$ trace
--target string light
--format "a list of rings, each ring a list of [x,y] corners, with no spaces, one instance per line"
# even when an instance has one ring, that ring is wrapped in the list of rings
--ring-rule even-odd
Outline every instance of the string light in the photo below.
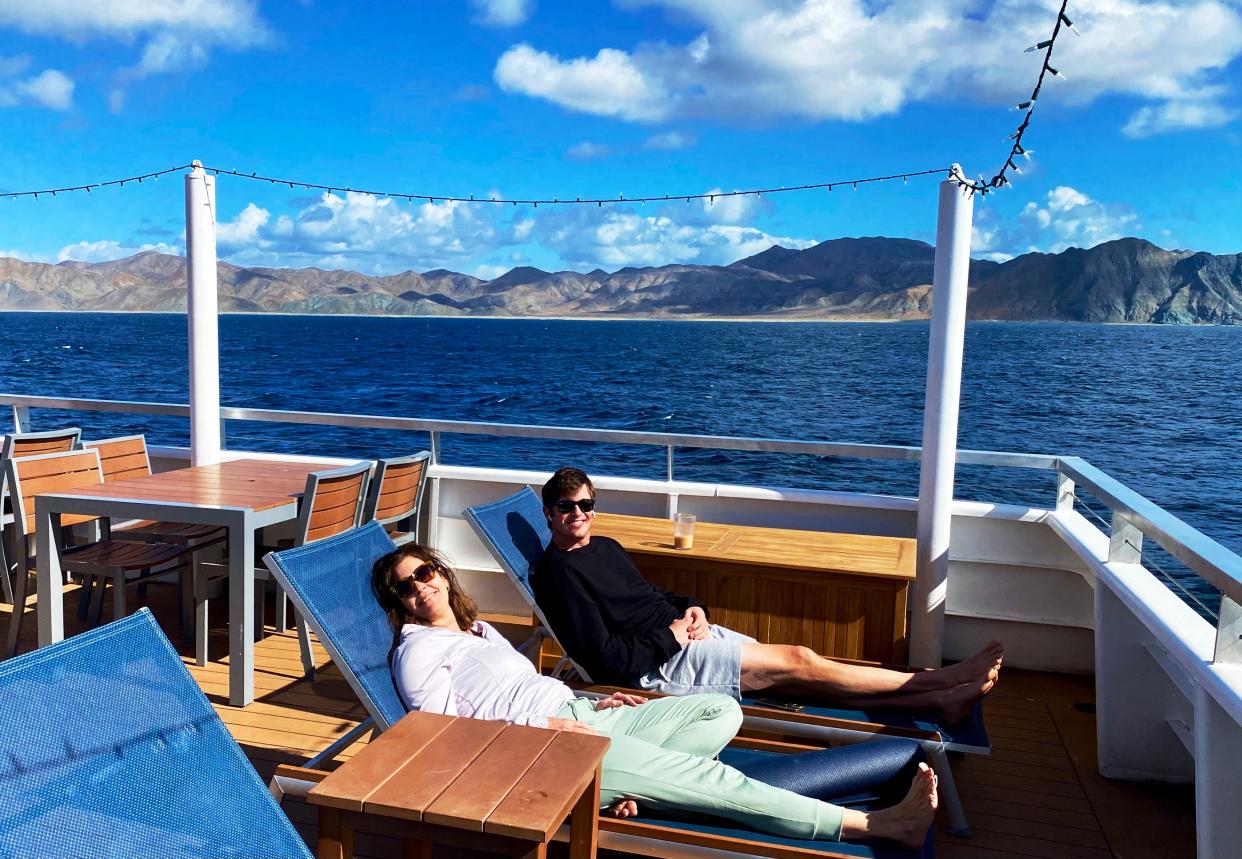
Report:
[[[1020,154],[1029,160],[1033,151],[1023,147],[1023,137],[1029,127],[1042,86],[1048,74],[1066,81],[1066,76],[1049,64],[1057,40],[1063,27],[1071,30],[1077,35],[1081,35],[1066,14],[1069,0],[1063,0],[1051,37],[1025,49],[1026,53],[1045,51],[1040,72],[1032,93],[1027,100],[1016,105],[1013,109],[1025,113],[1021,124],[1005,140],[1011,144],[1010,151],[998,172],[988,181],[981,176],[976,180],[969,180],[959,175],[955,176],[960,186],[982,196],[1001,188],[1012,188],[1012,183],[1006,175],[1008,171],[1021,173],[1014,159]]]
[[[1010,151],[998,172],[989,180],[970,180],[948,168],[908,171],[888,175],[786,186],[685,195],[671,195],[671,199],[683,199],[687,204],[694,200],[706,200],[713,206],[715,199],[822,189],[831,192],[835,186],[850,184],[855,191],[859,185],[900,179],[907,185],[910,178],[946,173],[962,187],[981,195],[1012,185],[1006,174],[1010,170],[1021,173],[1014,159],[1020,155],[1030,160],[1032,151],[1023,146],[1023,136],[1029,127],[1037,100],[1047,74],[1066,80],[1065,75],[1049,64],[1056,41],[1063,28],[1081,35],[1066,13],[1069,0],[1063,0],[1051,37],[1027,48],[1026,52],[1045,51],[1042,66],[1034,88],[1028,100],[1019,103],[1013,109],[1026,112],[1022,122],[1005,140],[1011,143]],[[602,208],[603,204],[661,202],[670,200],[670,194],[632,197],[619,193],[616,198],[578,196],[571,200],[556,197],[506,198],[491,195],[487,197],[415,194],[349,187],[263,176],[254,171],[248,173],[221,167],[205,166],[214,175],[225,175],[308,190],[362,194],[367,196],[403,199],[409,202],[483,203],[521,205],[595,205]],[[80,191],[116,186],[123,187],[126,182],[138,182],[189,169],[196,165],[184,164],[165,169],[126,178],[66,187],[0,193],[0,199],[26,197]]]
[[[192,164],[184,164],[153,172],[126,178],[73,186],[24,191],[0,193],[0,199],[4,198],[37,197],[41,194],[50,194],[54,196],[60,193],[80,191],[85,191],[89,193],[94,189],[103,188],[114,186],[123,187],[126,182],[141,182],[145,179],[156,179],[163,175],[182,171],[190,168]]]

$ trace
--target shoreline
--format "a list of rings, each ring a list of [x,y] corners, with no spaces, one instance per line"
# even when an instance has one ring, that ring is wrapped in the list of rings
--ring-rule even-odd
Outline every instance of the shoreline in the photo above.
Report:
[[[365,314],[303,313],[279,311],[220,311],[217,316],[260,317],[287,317],[395,320],[441,320],[519,322],[600,322],[604,323],[645,322],[736,324],[747,323],[780,324],[814,323],[819,324],[874,324],[929,323],[930,317],[902,318],[885,318],[850,316],[810,317],[720,317],[716,316],[686,317],[658,316],[538,316],[414,314]],[[1089,322],[1080,320],[1036,319],[968,319],[966,324],[1057,324],[1150,327],[1175,329],[1190,328],[1242,328],[1235,325],[1201,322],[1179,323],[1133,322]],[[128,310],[0,309],[0,314],[70,314],[187,316],[185,311]]]

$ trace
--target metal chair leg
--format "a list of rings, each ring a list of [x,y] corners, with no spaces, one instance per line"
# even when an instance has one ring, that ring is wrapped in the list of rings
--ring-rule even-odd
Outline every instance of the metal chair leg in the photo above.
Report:
[[[7,529],[2,529],[0,533],[0,587],[2,587],[4,600],[12,606],[14,603],[14,593],[6,545],[8,538]]]
[[[89,623],[93,626],[98,626],[102,620],[102,606],[110,580],[108,577],[100,576],[97,587],[93,589],[91,615]],[[114,588],[116,583],[111,583]]]
[[[81,595],[79,601],[77,615],[80,620],[86,620],[90,604],[91,597],[95,582],[95,576],[91,575],[84,575],[82,578]]]
[[[306,622],[300,613],[295,612],[295,621],[300,647],[305,679],[315,680],[315,669],[309,636],[309,630]],[[283,592],[281,592],[281,600],[285,599]]]

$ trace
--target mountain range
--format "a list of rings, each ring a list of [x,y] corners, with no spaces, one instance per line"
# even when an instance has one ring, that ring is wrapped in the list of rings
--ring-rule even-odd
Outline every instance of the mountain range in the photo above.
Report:
[[[378,276],[314,268],[280,269],[219,264],[219,303],[221,311],[388,315],[497,316],[902,320],[928,317],[935,248],[915,240],[875,237],[833,239],[800,251],[777,246],[729,265],[670,265],[583,273],[519,267],[489,281],[443,269]],[[1242,324],[1242,256],[1162,249],[1144,240],[1126,237],[1085,250],[1072,248],[1057,254],[1028,253],[1004,262],[972,260],[968,317],[983,320],[1053,320],[1094,322]],[[0,257],[0,310],[137,311],[184,312],[186,304],[185,259],[146,251],[126,259],[103,263],[65,262],[54,265]]]

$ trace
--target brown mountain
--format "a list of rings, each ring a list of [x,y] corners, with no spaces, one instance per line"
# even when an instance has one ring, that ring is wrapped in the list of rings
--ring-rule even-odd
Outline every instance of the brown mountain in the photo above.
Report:
[[[441,269],[379,277],[317,269],[245,268],[222,262],[219,266],[220,307],[223,311],[395,315],[626,316],[661,318],[721,317],[831,319],[919,319],[928,316],[935,249],[917,240],[877,238],[832,239],[802,251],[775,247],[727,266],[675,265],[583,273],[519,267],[489,281]],[[1004,263],[977,260],[972,263],[969,314],[973,319],[1242,324],[1242,256],[1163,250],[1141,239],[1120,239],[1088,250],[1071,249],[1058,254],[1027,254]],[[148,252],[124,260],[95,264],[72,262],[50,265],[0,257],[0,310],[185,311],[184,259]]]

